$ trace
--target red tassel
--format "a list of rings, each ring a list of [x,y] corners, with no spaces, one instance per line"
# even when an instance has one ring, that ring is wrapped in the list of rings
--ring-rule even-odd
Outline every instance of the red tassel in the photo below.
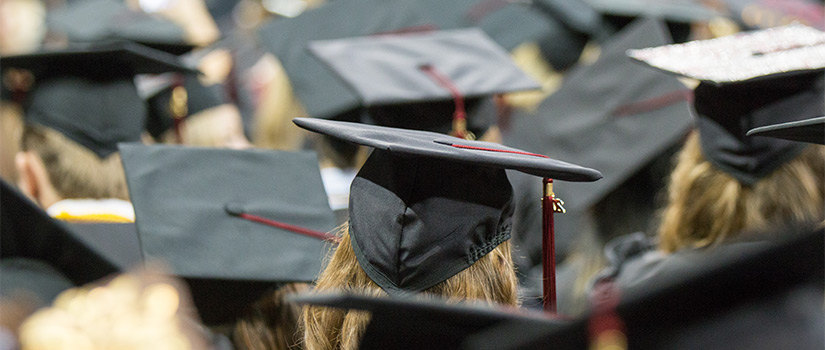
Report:
[[[542,215],[543,220],[542,237],[543,293],[543,306],[545,311],[553,313],[557,312],[556,296],[555,255],[554,224],[555,200],[552,187],[553,180],[548,178],[543,178]]]

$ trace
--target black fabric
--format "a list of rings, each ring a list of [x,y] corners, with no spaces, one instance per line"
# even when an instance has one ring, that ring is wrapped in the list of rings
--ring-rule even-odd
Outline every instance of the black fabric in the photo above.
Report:
[[[174,274],[185,279],[192,289],[192,295],[206,324],[216,324],[230,321],[242,311],[241,305],[261,297],[263,293],[287,282],[312,282],[320,272],[323,258],[331,244],[320,239],[240,218],[237,214],[248,214],[320,232],[328,232],[334,228],[334,216],[324,192],[316,155],[310,152],[284,152],[251,149],[239,150],[168,146],[149,146],[122,144],[120,148],[132,201],[135,207],[136,223],[143,255],[149,260],[159,259],[167,263]]]
[[[822,251],[825,235],[822,229],[796,228],[779,230],[783,238],[760,247],[753,246],[736,254],[707,252],[696,256],[690,262],[638,285],[620,291],[621,300],[615,311],[624,323],[628,349],[678,349],[691,348],[714,349],[744,348],[751,349],[774,349],[778,348],[821,349],[824,344],[823,329],[825,318],[821,310],[825,261]],[[505,323],[484,331],[469,339],[464,345],[467,349],[530,349],[538,347],[551,347],[555,349],[586,349],[591,340],[588,329],[591,314],[562,325],[551,326]]]
[[[293,121],[300,127],[351,142],[375,148],[353,182],[350,193],[350,231],[356,256],[369,277],[390,294],[421,291],[445,280],[468,267],[509,237],[512,190],[504,169],[514,169],[534,175],[569,181],[595,181],[602,175],[597,171],[492,143],[465,140],[431,132],[408,130],[311,118],[298,118]]]
[[[52,266],[42,261],[23,258],[5,258],[0,261],[0,297],[5,298],[19,296],[36,297],[39,306],[50,305],[57,296],[63,291],[74,287],[75,285],[59,271]]]
[[[43,51],[31,54],[1,57],[0,64],[4,70],[11,68],[25,69],[31,71],[35,78],[34,87],[26,93],[23,105],[26,123],[37,124],[54,129],[73,141],[91,150],[100,158],[104,158],[117,151],[117,142],[138,142],[143,131],[147,110],[134,85],[133,77],[138,74],[152,74],[173,71],[192,71],[181,65],[176,56],[134,44],[123,43],[83,48],[75,47],[57,51]]]
[[[390,294],[422,291],[449,278],[470,266],[510,237],[512,209],[512,190],[502,169],[487,168],[424,157],[400,157],[383,150],[374,150],[352,183],[350,199],[350,233],[355,254],[360,264],[370,278]]]
[[[465,140],[437,133],[414,130],[408,130],[346,122],[342,122],[312,118],[297,118],[292,121],[299,127],[354,143],[409,156],[423,156],[435,159],[441,159],[481,166],[516,170],[536,176],[547,177],[562,181],[585,182],[595,181],[601,178],[601,173],[596,170],[557,160],[539,154],[528,154],[521,150],[489,142]]]
[[[306,294],[290,298],[298,303],[339,308],[370,311],[370,321],[359,344],[359,349],[456,349],[461,347],[463,341],[468,337],[501,324],[513,322],[523,325],[540,325],[550,327],[556,324],[562,325],[565,321],[553,321],[545,319],[541,314],[527,312],[513,308],[507,309],[469,303],[453,303],[437,298],[407,298],[401,297],[377,298],[348,294]]]
[[[752,129],[747,132],[747,136],[752,137],[771,137],[794,141],[804,142],[825,145],[825,117],[816,117],[792,122],[782,123],[765,126]]]
[[[178,55],[191,51],[195,46],[187,41],[184,31],[177,24],[157,16],[138,11],[131,10],[124,2],[117,0],[84,0],[71,3],[50,11],[46,19],[46,25],[51,32],[65,35],[70,43],[83,43],[113,40],[122,40],[131,41],[173,54]]]
[[[807,118],[824,114],[825,78],[820,71],[793,76],[718,86],[707,83],[700,84],[695,90],[694,108],[697,114],[697,127],[699,131],[703,155],[713,164],[746,185],[753,184],[799,154],[805,145],[780,139],[747,137],[746,133],[755,127]]]
[[[0,180],[0,259],[22,258],[40,261],[49,265],[64,275],[76,285],[82,285],[120,271],[116,264],[88,245],[64,224],[53,218],[6,182]]]
[[[192,74],[187,74],[180,79],[183,81],[182,86],[186,91],[187,95],[187,114],[187,118],[205,110],[225,104],[230,102],[224,93],[223,88],[220,84],[216,84],[208,86],[202,84],[196,75]],[[146,129],[153,137],[158,138],[165,132],[174,126],[174,117],[171,110],[170,102],[173,86],[165,88],[147,100],[148,108],[148,117],[146,123]]]
[[[582,0],[595,9],[603,13],[615,16],[632,17],[643,17],[656,18],[673,22],[686,23],[708,21],[721,15],[721,14],[710,6],[704,4],[700,1],[692,0],[671,0],[667,1],[645,0]]]

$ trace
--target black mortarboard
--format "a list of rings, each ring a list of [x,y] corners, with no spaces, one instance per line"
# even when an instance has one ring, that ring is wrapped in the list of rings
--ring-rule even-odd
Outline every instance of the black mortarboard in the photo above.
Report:
[[[174,128],[177,119],[186,118],[205,110],[225,104],[229,102],[221,84],[204,85],[195,74],[153,77],[149,79],[163,79],[167,80],[159,90],[147,98],[148,109],[148,115],[146,123],[146,130],[158,140],[163,133]],[[174,91],[180,87],[185,92],[185,97],[181,97],[185,102],[174,99]],[[175,105],[175,101],[180,104],[185,103],[185,110]]]
[[[825,81],[822,72],[825,67],[825,33],[799,24],[714,39],[646,49],[629,51],[628,55],[653,67],[700,80],[700,84],[694,91],[694,109],[697,115],[696,124],[700,135],[703,154],[714,165],[748,186],[754,183],[797,155],[805,145],[778,139],[745,137],[747,131],[756,127],[825,115],[823,100]]]
[[[174,23],[156,16],[139,11],[132,10],[121,0],[84,0],[67,4],[62,7],[49,12],[47,19],[47,25],[51,31],[65,34],[70,43],[88,43],[104,41],[122,40],[135,42],[150,47],[177,55],[191,51],[195,46],[187,41],[184,30]]]
[[[504,170],[513,169],[530,174],[566,181],[596,181],[602,176],[598,171],[492,143],[466,140],[431,132],[384,127],[311,118],[298,118],[293,121],[303,128],[357,144],[373,147],[373,151],[351,185],[349,230],[355,255],[360,265],[374,282],[390,294],[398,294],[422,291],[447,279],[470,266],[511,236],[512,190]]]
[[[663,44],[670,41],[662,23],[654,20],[640,20],[619,33],[604,47],[598,60],[594,64],[577,67],[570,71],[560,89],[541,104],[535,112],[527,112],[512,117],[511,127],[504,135],[504,144],[538,153],[549,154],[562,159],[574,159],[599,169],[605,177],[595,184],[567,184],[555,190],[566,202],[566,207],[572,211],[583,210],[592,206],[683,136],[691,126],[690,108],[688,102],[690,90],[674,78],[635,66],[625,55],[625,50]]]
[[[508,92],[539,89],[540,85],[531,79],[514,64],[507,53],[478,28],[363,37],[309,42],[309,50],[335,72],[359,98],[358,104],[367,108],[378,106],[419,104],[431,102],[456,100],[455,113],[463,113],[461,117],[449,112],[439,115],[434,111],[418,116],[404,110],[384,115],[378,112],[372,113],[372,117],[379,125],[446,132],[454,118],[465,118],[467,114],[459,110],[458,104],[463,104],[464,97],[473,98]]]
[[[513,308],[508,309],[482,304],[463,303],[455,304],[435,297],[423,298],[406,298],[402,297],[384,298],[369,297],[352,294],[306,294],[289,298],[294,302],[329,307],[362,310],[370,312],[370,321],[359,343],[359,349],[458,349],[467,337],[504,323],[515,323],[546,327],[553,327],[554,323],[562,324],[563,322],[548,319],[541,314]]]
[[[118,267],[113,262],[79,238],[79,234],[62,223],[48,216],[48,214],[3,180],[0,184],[0,241],[0,256],[3,260],[13,258],[21,258],[40,261],[50,266],[64,275],[77,286],[88,283],[119,271]]]
[[[4,298],[13,297],[20,294],[37,297],[37,306],[43,306],[48,305],[63,291],[76,286],[63,274],[48,263],[38,260],[14,257],[0,259],[0,298]]]
[[[818,117],[808,119],[765,126],[753,129],[747,132],[747,136],[758,137],[762,136],[778,138],[787,140],[804,142],[825,145],[825,117]]]
[[[295,153],[253,149],[243,150],[215,149],[173,146],[149,146],[122,144],[120,148],[132,201],[134,205],[141,248],[146,259],[161,259],[169,265],[172,273],[185,279],[191,288],[194,300],[205,323],[214,324],[230,321],[250,303],[281,283],[313,281],[319,272],[326,249],[326,232],[334,228],[334,216],[325,195],[315,154],[308,152]]]
[[[555,349],[582,349],[594,344],[594,331],[610,322],[616,325],[623,322],[627,349],[680,349],[691,348],[714,349],[744,348],[751,349],[821,349],[825,343],[823,332],[825,321],[822,311],[822,300],[825,257],[822,253],[825,235],[822,229],[789,228],[778,232],[784,237],[773,244],[755,245],[739,254],[728,254],[723,247],[697,254],[691,262],[642,284],[619,291],[620,302],[613,308],[607,308],[562,325],[533,327],[524,323],[505,324],[482,332],[464,344],[467,349],[532,349],[538,347],[551,347]]]
[[[336,117],[354,120],[357,116],[342,116],[358,105],[358,98],[355,92],[350,89],[307,50],[307,43],[314,40],[327,40],[386,33],[432,27],[430,23],[418,15],[415,2],[393,2],[391,6],[375,0],[350,0],[331,2],[319,8],[307,11],[294,18],[279,18],[263,25],[257,34],[263,48],[272,53],[279,59],[287,74],[294,92],[303,105],[308,116],[328,118]]]
[[[146,117],[146,108],[133,82],[133,76],[139,74],[153,74],[171,71],[193,71],[179,64],[176,56],[131,43],[121,43],[93,47],[73,48],[0,58],[3,69],[16,68],[29,70],[35,76],[35,82],[24,103],[26,123],[39,124],[57,130],[70,139],[94,152],[102,158],[116,151],[117,142],[139,141]]]

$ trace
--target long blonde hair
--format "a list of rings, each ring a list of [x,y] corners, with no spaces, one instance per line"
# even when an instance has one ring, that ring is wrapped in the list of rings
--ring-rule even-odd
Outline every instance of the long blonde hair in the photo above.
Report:
[[[713,166],[702,155],[698,132],[693,132],[678,157],[677,165],[671,176],[668,189],[668,204],[663,212],[659,235],[659,248],[668,253],[684,248],[698,248],[716,245],[735,236],[740,232],[770,228],[793,222],[822,222],[825,209],[825,147],[811,145],[798,156],[752,186],[745,185]]]
[[[511,255],[509,241],[505,241],[495,249],[468,268],[452,277],[426,290],[423,294],[443,297],[453,300],[469,300],[518,306],[517,281]],[[305,307],[304,312],[304,345],[306,349],[356,349],[369,321],[369,314],[361,311],[350,311],[320,307]],[[348,230],[343,228],[341,241],[318,280],[315,290],[320,292],[332,290],[342,291],[377,297],[383,297],[388,295],[368,277],[356,260]]]
[[[234,345],[239,349],[290,349],[297,348],[301,340],[299,332],[300,327],[299,323],[302,310],[300,306],[285,300],[288,295],[310,291],[310,285],[305,283],[288,283],[252,304],[250,308],[235,324],[232,334]]]

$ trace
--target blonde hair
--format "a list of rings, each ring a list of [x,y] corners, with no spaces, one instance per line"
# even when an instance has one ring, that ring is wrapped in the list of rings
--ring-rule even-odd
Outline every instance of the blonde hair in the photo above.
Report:
[[[266,86],[260,104],[255,113],[255,131],[252,142],[256,147],[273,149],[290,150],[300,149],[304,139],[304,132],[292,123],[292,119],[306,115],[302,105],[294,94],[290,81],[281,63],[273,57],[267,55],[262,64],[268,65],[273,71],[273,77]]]
[[[798,156],[752,186],[745,185],[713,166],[702,155],[698,132],[693,132],[678,156],[677,165],[671,176],[668,189],[668,204],[663,212],[659,235],[659,248],[669,253],[684,248],[698,248],[712,246],[734,237],[740,232],[770,228],[793,222],[822,222],[825,209],[825,147],[810,145]]]
[[[239,349],[289,349],[296,348],[301,341],[299,322],[302,310],[298,304],[286,302],[284,298],[291,294],[305,292],[310,290],[310,285],[303,283],[289,283],[254,303],[246,314],[236,322],[232,335],[235,346]]]
[[[129,199],[125,176],[119,153],[114,153],[102,159],[86,148],[70,140],[60,133],[47,127],[32,125],[25,125],[21,139],[21,151],[34,151],[43,162],[51,182],[58,194],[63,198],[93,198],[97,199],[108,198]]]
[[[426,290],[421,294],[442,297],[455,301],[468,300],[516,306],[518,302],[517,291],[517,280],[511,256],[509,241],[505,241],[496,248],[468,268],[446,280]],[[320,307],[304,307],[304,345],[306,349],[356,349],[369,321],[369,314],[361,311],[351,311]],[[345,226],[342,230],[342,239],[317,282],[316,291],[326,291],[335,290],[383,298],[387,293],[371,280],[357,262],[351,243],[350,236]]]

